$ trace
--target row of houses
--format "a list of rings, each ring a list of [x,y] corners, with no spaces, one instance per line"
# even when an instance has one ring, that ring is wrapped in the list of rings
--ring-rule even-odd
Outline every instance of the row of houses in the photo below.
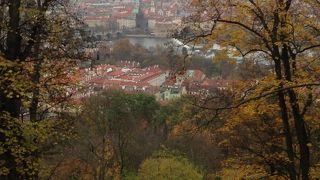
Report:
[[[85,70],[86,74],[85,81],[89,88],[89,93],[93,93],[100,90],[105,89],[114,89],[123,90],[129,92],[142,92],[151,94],[155,94],[159,91],[159,87],[164,83],[169,74],[169,70],[155,66],[144,68],[140,68],[131,65],[134,63],[122,63],[122,65],[100,65],[93,68],[89,68]]]
[[[158,100],[163,101],[167,101],[175,99],[185,95],[206,95],[216,89],[222,90],[232,83],[227,80],[207,78],[203,72],[199,70],[187,70],[185,74],[179,76],[170,74],[169,69],[163,68],[157,65],[145,68],[141,68],[134,66],[132,62],[125,61],[117,65],[100,65],[93,68],[89,68],[85,69],[85,79],[84,81],[88,88],[87,95],[93,94],[102,90],[111,89],[121,90],[132,93],[138,93],[140,92],[155,95]]]

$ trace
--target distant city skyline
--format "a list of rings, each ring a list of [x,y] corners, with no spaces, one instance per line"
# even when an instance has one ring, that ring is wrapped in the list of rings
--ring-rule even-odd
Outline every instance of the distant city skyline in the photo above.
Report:
[[[168,1],[160,0],[121,0],[83,0],[78,2],[78,10],[83,17],[85,22],[88,26],[96,31],[98,27],[104,33],[117,32],[145,34],[146,33],[152,34],[163,37],[167,36],[169,28],[177,27],[180,24],[182,15],[181,7],[182,7],[178,0],[172,0]]]

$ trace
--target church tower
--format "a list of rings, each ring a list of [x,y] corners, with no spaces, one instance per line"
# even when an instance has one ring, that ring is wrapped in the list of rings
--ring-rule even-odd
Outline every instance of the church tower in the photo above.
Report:
[[[145,17],[143,10],[143,5],[142,0],[139,0],[139,6],[138,13],[136,15],[136,26],[137,30],[144,32],[147,32],[148,30],[148,21]]]

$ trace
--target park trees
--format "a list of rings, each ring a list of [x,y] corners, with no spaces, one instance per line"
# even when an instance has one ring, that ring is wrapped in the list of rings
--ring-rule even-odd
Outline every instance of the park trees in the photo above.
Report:
[[[249,102],[264,99],[269,103],[270,98],[276,98],[278,109],[276,110],[281,121],[280,127],[284,141],[284,151],[288,160],[282,167],[286,170],[276,169],[275,171],[280,172],[284,172],[292,179],[309,179],[309,173],[312,162],[311,142],[312,136],[309,132],[310,126],[307,117],[317,98],[316,90],[319,85],[319,56],[318,52],[320,47],[319,34],[320,27],[319,20],[320,5],[318,1],[314,0],[304,0],[300,1],[290,0],[265,1],[261,0],[240,1],[236,0],[226,1],[216,0],[194,0],[190,3],[195,11],[190,17],[185,19],[186,26],[191,26],[193,36],[183,36],[188,41],[205,40],[209,43],[216,42],[231,50],[229,53],[235,56],[241,55],[244,60],[259,60],[269,64],[273,67],[273,71],[261,78],[258,78],[253,81],[249,81],[241,88],[237,89],[238,95],[235,102],[219,107],[211,108],[216,112],[224,109],[237,108]],[[279,145],[277,141],[273,144]]]
[[[120,39],[120,40],[116,42],[113,46],[112,52],[112,56],[117,60],[120,61],[118,60],[126,61],[131,59],[134,52],[134,45],[130,43],[129,39]]]
[[[91,179],[117,179],[123,178],[131,171],[136,171],[140,163],[155,150],[158,148],[161,139],[156,136],[151,126],[153,116],[160,106],[153,96],[142,94],[129,94],[119,91],[108,90],[84,100],[80,113],[76,117],[78,120],[76,127],[78,138],[71,140],[72,146],[66,148],[65,152],[72,152],[65,157],[66,161],[71,161],[75,159],[80,162],[76,165],[81,171],[82,178],[85,174]],[[69,167],[71,171],[73,167]],[[60,173],[56,172],[57,176]]]

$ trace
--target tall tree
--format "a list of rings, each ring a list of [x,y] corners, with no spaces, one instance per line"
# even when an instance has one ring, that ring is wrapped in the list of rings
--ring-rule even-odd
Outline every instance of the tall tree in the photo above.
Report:
[[[25,143],[24,132],[21,121],[19,119],[23,113],[23,109],[30,108],[31,118],[35,117],[39,100],[39,88],[40,76],[45,76],[52,75],[53,80],[55,76],[47,72],[40,74],[43,69],[42,65],[48,63],[43,59],[58,60],[66,60],[66,53],[60,53],[68,50],[68,54],[75,52],[72,48],[68,49],[65,45],[67,36],[61,32],[68,29],[67,33],[74,33],[77,26],[74,18],[66,18],[65,12],[70,11],[67,6],[68,0],[5,0],[0,2],[1,7],[0,22],[0,37],[1,41],[0,48],[0,73],[1,77],[0,81],[1,85],[0,94],[0,104],[1,120],[0,125],[1,159],[4,159],[1,165],[0,177],[12,179],[25,178],[33,175],[28,175],[28,169],[31,164],[26,161],[35,155],[24,147]],[[69,35],[69,41],[72,40]],[[45,84],[47,88],[49,84]],[[31,101],[31,108],[29,105]]]
[[[214,108],[215,111],[238,107],[248,102],[276,95],[282,122],[282,129],[284,133],[286,154],[289,160],[286,166],[286,171],[289,175],[290,179],[309,179],[310,163],[310,136],[305,116],[307,112],[313,104],[315,100],[314,92],[312,89],[319,85],[318,78],[318,69],[319,57],[317,53],[320,47],[319,35],[320,29],[320,5],[318,0],[277,0],[273,1],[253,0],[244,1],[234,0],[227,1],[219,0],[193,0],[191,4],[195,11],[186,21],[186,26],[192,26],[193,33],[196,37],[188,36],[187,41],[191,41],[201,38],[208,41],[208,43],[216,42],[230,49],[237,49],[230,54],[237,55],[242,55],[244,59],[248,59],[263,55],[262,60],[266,62],[271,60],[274,72],[269,76],[262,78],[248,88],[244,88],[238,101],[230,105],[222,107]],[[300,92],[304,89],[310,89],[309,94],[304,99]],[[294,143],[297,139],[298,149],[294,148]]]

